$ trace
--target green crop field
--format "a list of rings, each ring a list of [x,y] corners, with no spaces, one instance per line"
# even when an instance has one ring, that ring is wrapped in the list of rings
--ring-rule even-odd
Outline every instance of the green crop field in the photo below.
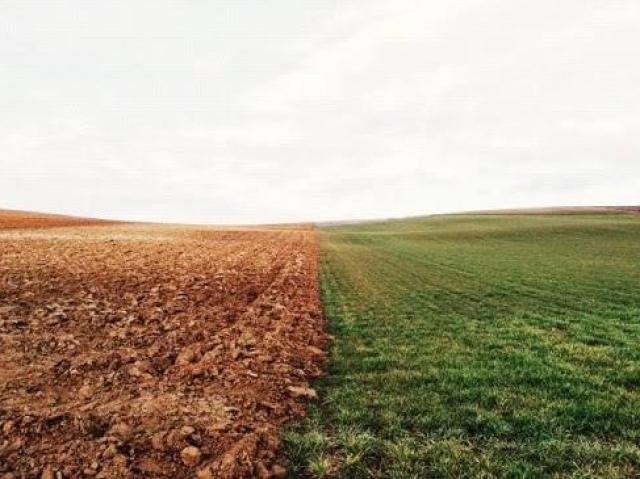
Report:
[[[320,229],[322,250],[321,281],[323,299],[334,340],[327,377],[316,384],[321,400],[310,406],[309,420],[286,431],[285,438],[294,476],[411,478],[436,477],[636,477],[640,472],[640,214],[580,214],[572,215],[447,216]]]

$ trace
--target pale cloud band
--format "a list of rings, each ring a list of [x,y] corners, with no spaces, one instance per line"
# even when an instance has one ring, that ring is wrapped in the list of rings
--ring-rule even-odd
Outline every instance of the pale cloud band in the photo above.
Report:
[[[0,206],[130,219],[217,223],[241,223],[382,217],[501,207],[638,203],[640,185],[640,5],[637,1],[552,0],[385,1],[129,1],[0,1]]]

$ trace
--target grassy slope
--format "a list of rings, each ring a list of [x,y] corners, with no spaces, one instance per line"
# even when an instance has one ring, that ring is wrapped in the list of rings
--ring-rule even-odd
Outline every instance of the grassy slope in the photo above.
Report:
[[[321,233],[323,249],[321,280],[326,311],[336,337],[328,378],[318,385],[323,401],[311,409],[311,421],[288,432],[285,438],[296,475],[308,470],[318,476],[329,473],[343,477],[631,477],[640,470],[640,215],[592,215],[560,216],[460,216],[326,228]]]

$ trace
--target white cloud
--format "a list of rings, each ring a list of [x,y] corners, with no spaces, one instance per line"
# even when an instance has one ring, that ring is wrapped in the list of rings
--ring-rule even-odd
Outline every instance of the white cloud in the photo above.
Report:
[[[134,2],[59,1],[6,1],[0,4],[0,206],[139,219],[224,223],[263,222],[405,215],[479,208],[569,204],[637,203],[640,143],[640,8],[634,0],[580,0],[527,2],[523,0],[409,1],[215,2],[138,1]]]

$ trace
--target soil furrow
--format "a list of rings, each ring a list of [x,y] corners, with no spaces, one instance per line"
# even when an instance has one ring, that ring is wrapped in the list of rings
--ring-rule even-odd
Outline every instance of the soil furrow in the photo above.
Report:
[[[311,228],[224,230],[122,224],[106,226],[4,231],[0,236],[0,345],[3,349],[0,377],[0,473],[23,477],[141,477],[279,477],[284,474],[278,430],[286,421],[305,413],[301,399],[312,394],[307,381],[320,375],[327,341],[318,297],[317,276],[317,244]]]

